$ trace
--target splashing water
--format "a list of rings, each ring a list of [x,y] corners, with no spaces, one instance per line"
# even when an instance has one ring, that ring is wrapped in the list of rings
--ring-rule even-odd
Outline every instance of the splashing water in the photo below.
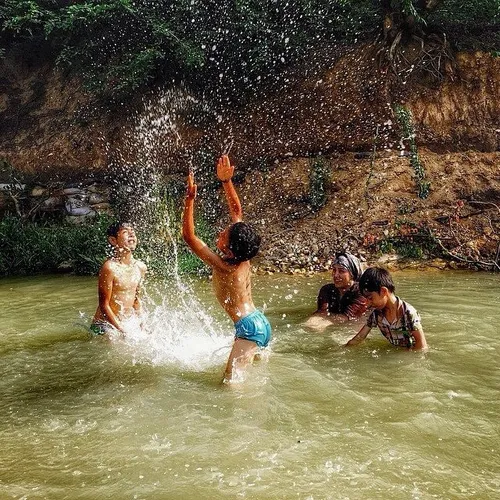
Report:
[[[148,250],[157,252],[162,257],[163,275],[168,277],[167,281],[149,283],[143,300],[144,312],[144,330],[135,320],[125,325],[128,334],[117,343],[131,350],[135,362],[149,362],[155,364],[172,364],[186,370],[199,371],[223,365],[227,359],[233,340],[233,334],[223,330],[206,312],[188,283],[184,282],[179,274],[178,246],[175,234],[179,232],[178,223],[170,210],[163,205],[159,189],[164,182],[161,172],[165,167],[162,162],[182,145],[181,118],[194,107],[202,106],[183,90],[163,91],[147,104],[127,142],[133,153],[128,152],[125,156],[137,158],[136,167],[132,169],[123,162],[122,174],[114,180],[126,186],[126,191],[135,193],[130,202],[132,217],[139,230],[149,235]]]
[[[232,343],[233,338],[211,319],[194,299],[189,302],[197,308],[188,308],[184,304],[176,306],[167,297],[161,304],[155,305],[145,314],[144,330],[137,326],[137,321],[133,327],[130,323],[125,325],[127,333],[119,343],[132,350],[134,362],[141,363],[151,363],[157,365],[172,364],[184,370],[195,371],[202,371],[210,368],[222,366],[227,359]]]

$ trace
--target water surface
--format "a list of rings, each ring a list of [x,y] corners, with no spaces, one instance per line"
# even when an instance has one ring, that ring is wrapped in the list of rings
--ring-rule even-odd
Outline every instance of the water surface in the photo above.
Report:
[[[232,326],[213,299],[209,282],[202,280],[180,287],[176,283],[149,285],[149,335],[138,335],[117,343],[91,339],[85,328],[97,305],[96,278],[49,276],[0,280],[0,353],[2,362],[0,381],[0,498],[96,499],[101,498],[178,499],[250,498],[255,499],[358,499],[500,498],[499,423],[500,275],[458,273],[395,273],[397,293],[420,311],[430,350],[427,354],[396,350],[374,329],[362,345],[347,350],[341,346],[357,331],[354,324],[338,326],[322,334],[304,330],[299,324],[313,311],[318,288],[329,280],[328,274],[313,277],[277,275],[254,277],[254,296],[257,307],[265,307],[275,333],[270,356],[250,369],[248,381],[235,388],[222,387],[220,381],[232,340]]]

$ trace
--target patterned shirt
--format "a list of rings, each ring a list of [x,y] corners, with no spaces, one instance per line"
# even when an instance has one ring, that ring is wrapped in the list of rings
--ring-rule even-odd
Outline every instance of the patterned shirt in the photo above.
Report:
[[[344,314],[350,319],[356,318],[364,314],[367,309],[367,300],[360,294],[359,290],[358,283],[354,283],[342,296],[339,290],[331,283],[325,285],[320,289],[317,300],[317,310],[321,311],[326,303],[328,305],[327,310],[329,314]]]
[[[370,328],[377,326],[381,332],[392,345],[410,348],[415,344],[415,338],[410,333],[420,328],[421,321],[420,316],[413,306],[397,297],[397,318],[391,323],[388,321],[380,310],[374,310],[368,318],[366,325]]]

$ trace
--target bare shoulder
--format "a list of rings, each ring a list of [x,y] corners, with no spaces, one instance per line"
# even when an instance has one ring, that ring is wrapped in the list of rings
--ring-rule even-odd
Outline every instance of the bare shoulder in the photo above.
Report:
[[[110,257],[103,264],[99,272],[99,282],[101,283],[108,282],[114,279],[117,274],[115,263]]]
[[[112,258],[108,258],[103,264],[101,268],[101,272],[105,272],[109,273],[110,272],[114,272],[115,268],[115,263]]]
[[[231,264],[217,256],[218,260],[217,262],[211,265],[213,274],[214,276],[218,276],[225,279],[229,275],[234,274],[237,270],[237,265]]]

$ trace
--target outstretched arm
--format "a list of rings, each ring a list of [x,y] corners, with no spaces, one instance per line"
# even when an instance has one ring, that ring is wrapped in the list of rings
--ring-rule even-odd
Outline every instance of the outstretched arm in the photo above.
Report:
[[[367,336],[371,329],[368,325],[364,325],[359,332],[358,332],[356,336],[355,336],[346,343],[346,346],[351,346],[356,345],[362,342]]]
[[[185,241],[194,253],[210,267],[222,270],[226,270],[230,267],[199,238],[195,235],[194,216],[194,201],[197,191],[197,187],[194,181],[194,177],[191,172],[188,177],[187,186],[187,191],[183,216],[182,235]]]
[[[227,155],[222,155],[219,159],[217,165],[217,177],[222,182],[231,217],[233,223],[242,221],[242,209],[240,201],[236,191],[232,182],[232,178],[234,171],[234,166],[231,165]]]

